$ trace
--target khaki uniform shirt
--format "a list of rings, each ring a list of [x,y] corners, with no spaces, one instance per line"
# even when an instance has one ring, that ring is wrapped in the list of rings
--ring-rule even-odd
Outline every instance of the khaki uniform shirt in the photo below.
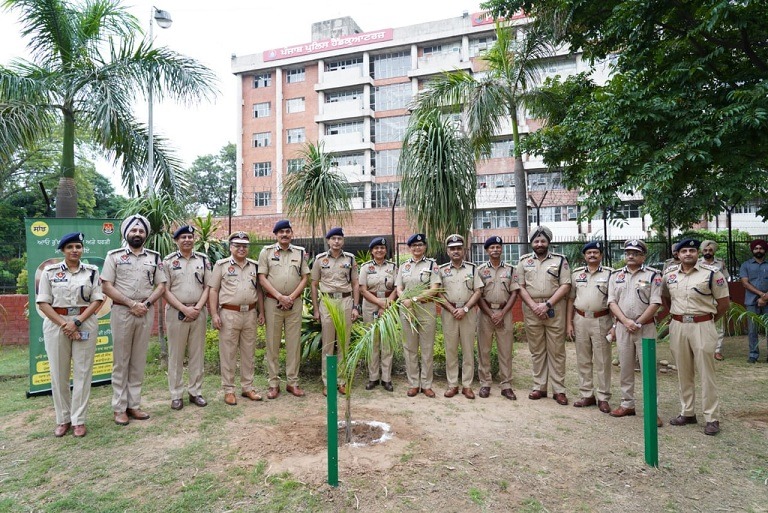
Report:
[[[395,283],[397,287],[403,287],[403,290],[408,290],[423,284],[428,289],[433,284],[442,285],[437,264],[433,259],[423,257],[417,262],[411,258],[404,263],[399,269]]]
[[[520,287],[525,287],[532,299],[549,299],[562,284],[571,284],[571,273],[566,256],[554,253],[548,253],[542,261],[532,252],[521,257],[516,269],[515,280]]]
[[[219,304],[226,304],[243,306],[257,303],[258,267],[258,263],[252,259],[246,258],[245,265],[241,268],[231,256],[217,261],[213,268],[212,275],[209,283],[211,288],[218,291]]]
[[[167,289],[182,303],[189,306],[197,303],[206,287],[210,285],[212,266],[205,254],[198,252],[193,252],[189,258],[185,258],[179,250],[166,256],[163,262],[163,266],[167,281]]]
[[[85,307],[89,306],[91,302],[104,300],[105,296],[102,292],[98,269],[95,265],[81,263],[79,269],[74,273],[70,272],[65,262],[46,266],[40,278],[39,287],[36,297],[36,303],[47,303],[56,308],[64,308]]]
[[[303,276],[311,274],[306,259],[306,253],[303,247],[289,245],[288,249],[283,251],[277,243],[262,248],[258,261],[258,273],[266,276],[268,281],[280,294],[289,295],[295,291]]]
[[[397,267],[393,262],[385,260],[381,265],[377,264],[374,259],[362,265],[359,272],[359,286],[364,287],[378,298],[385,298],[389,296],[394,289],[397,271]]]
[[[117,290],[130,299],[136,301],[144,301],[150,296],[156,284],[167,282],[163,269],[163,264],[159,253],[145,248],[137,257],[128,247],[109,251],[105,259],[101,277],[103,281],[111,282]]]
[[[447,300],[452,303],[458,308],[463,307],[465,303],[469,300],[475,291],[484,287],[484,284],[480,276],[474,263],[463,261],[459,267],[454,267],[451,262],[439,266],[439,273],[442,284],[445,291],[444,295]]]
[[[701,257],[698,262],[715,268],[721,272],[727,281],[730,280],[730,275],[727,269],[726,262],[722,259],[716,257],[713,259],[713,263],[709,264]]]
[[[663,295],[671,299],[670,313],[674,315],[692,315],[715,314],[717,310],[715,301],[729,296],[729,288],[724,276],[716,267],[698,262],[688,273],[682,272],[682,266],[671,266],[663,277]]]
[[[661,289],[662,277],[658,270],[644,265],[633,273],[626,266],[614,272],[610,277],[607,304],[615,303],[628,318],[635,319],[641,315],[650,304],[661,304]]]
[[[614,269],[607,267],[599,266],[596,271],[590,272],[588,266],[582,266],[574,269],[571,277],[572,281],[572,287],[570,291],[570,298],[574,299],[574,307],[583,312],[600,312],[608,309],[607,303],[609,279]]]
[[[358,278],[358,271],[356,262],[353,254],[342,251],[338,257],[333,257],[329,252],[325,252],[318,254],[313,264],[311,271],[311,278],[313,282],[319,282],[319,291],[323,293],[352,293],[352,282]]]
[[[484,285],[482,292],[482,296],[489,305],[491,309],[502,309],[508,301],[512,291],[519,289],[519,285],[514,280],[514,267],[501,261],[498,267],[494,268],[489,260],[477,267],[477,272]]]

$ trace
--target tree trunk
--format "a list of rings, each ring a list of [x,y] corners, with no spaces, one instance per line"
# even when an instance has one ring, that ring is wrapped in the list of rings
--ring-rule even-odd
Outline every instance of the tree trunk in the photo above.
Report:
[[[56,198],[56,218],[77,218],[77,191],[74,178],[62,176],[59,181]]]
[[[521,255],[528,251],[528,214],[527,210],[526,177],[522,157],[516,156],[514,163],[515,202],[517,214],[519,239],[522,244],[519,246]]]
[[[75,160],[74,156],[75,136],[75,125],[71,109],[66,104],[63,113],[63,139],[62,146],[61,175],[57,192],[56,207],[56,218],[73,218],[77,217],[77,191],[75,181]]]

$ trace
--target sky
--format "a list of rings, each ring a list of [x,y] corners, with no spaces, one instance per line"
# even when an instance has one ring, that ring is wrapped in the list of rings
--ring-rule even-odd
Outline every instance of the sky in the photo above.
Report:
[[[154,26],[155,43],[196,59],[213,70],[218,77],[219,94],[215,102],[183,108],[170,103],[156,104],[153,111],[155,132],[166,137],[181,159],[188,165],[198,156],[217,153],[227,142],[235,142],[239,128],[236,124],[236,113],[239,103],[236,97],[236,78],[231,74],[230,62],[232,54],[241,56],[260,52],[264,50],[308,42],[311,38],[311,23],[350,15],[365,32],[460,16],[465,9],[470,13],[479,12],[480,0],[389,0],[382,2],[370,2],[358,0],[285,0],[281,2],[266,2],[262,0],[167,0],[135,1],[127,0],[123,3],[140,21],[147,33],[153,6],[171,13],[173,24],[168,30]],[[6,65],[15,57],[26,57],[25,42],[21,36],[16,12],[0,11],[0,63]],[[139,98],[136,104],[136,115],[142,121],[147,121],[147,103]],[[117,173],[103,163],[98,169],[118,185]]]

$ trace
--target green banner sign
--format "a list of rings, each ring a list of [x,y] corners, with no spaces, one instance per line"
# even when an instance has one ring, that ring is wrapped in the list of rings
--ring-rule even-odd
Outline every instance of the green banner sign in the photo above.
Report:
[[[44,268],[63,260],[63,256],[57,247],[62,236],[68,233],[79,231],[85,235],[82,261],[99,267],[101,271],[107,252],[120,247],[119,221],[110,219],[66,219],[47,218],[43,219],[25,219],[29,300],[29,355],[30,359],[29,386],[29,395],[47,392],[51,390],[48,358],[45,349],[43,335],[43,315],[36,306],[37,289],[41,273]],[[92,382],[96,383],[110,380],[113,360],[112,351],[112,336],[110,324],[111,299],[107,298],[98,313],[98,334]]]

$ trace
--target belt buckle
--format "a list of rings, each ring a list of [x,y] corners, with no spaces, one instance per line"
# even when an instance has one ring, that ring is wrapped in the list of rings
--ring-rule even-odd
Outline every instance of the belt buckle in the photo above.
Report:
[[[244,305],[240,305],[239,307],[239,311],[242,312],[246,312],[250,311],[250,305],[246,305],[248,304]]]
[[[501,305],[496,303],[491,303],[490,306],[490,308],[496,310],[501,308]]]
[[[584,311],[584,317],[587,318],[594,318],[595,316],[594,312],[590,311]]]
[[[68,307],[67,310],[67,315],[69,316],[78,315],[80,312],[80,307]]]
[[[694,316],[692,315],[682,315],[682,322],[685,323],[693,323],[694,321]]]
[[[376,293],[376,297],[379,298],[385,298],[386,296],[386,292],[382,291],[380,291]]]
[[[335,293],[331,293],[331,297],[334,299],[342,299],[343,296],[341,292],[333,292]]]

